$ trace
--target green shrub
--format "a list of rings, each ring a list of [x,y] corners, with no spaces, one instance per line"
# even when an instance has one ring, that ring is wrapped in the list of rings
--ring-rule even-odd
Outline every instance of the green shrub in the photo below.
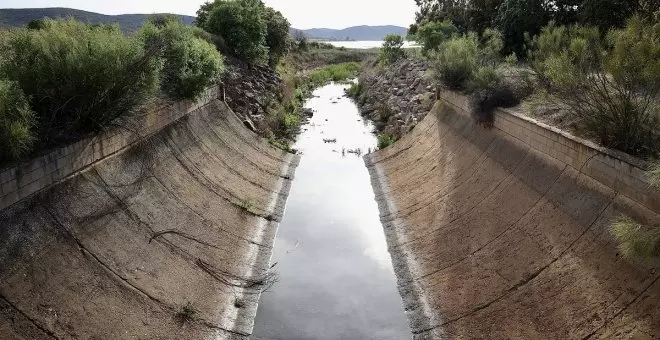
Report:
[[[378,136],[378,148],[379,150],[384,149],[392,145],[396,142],[397,139],[395,135],[390,133],[383,133]]]
[[[216,0],[209,8],[209,12],[204,14],[206,17],[205,21],[199,20],[201,27],[213,34],[222,37],[228,51],[232,55],[240,59],[259,64],[265,64],[268,60],[268,48],[266,44],[267,31],[268,27],[264,11],[264,4],[259,0]]]
[[[467,84],[473,77],[479,65],[477,60],[478,48],[478,42],[477,38],[473,33],[465,36],[455,37],[445,42],[436,56],[435,61],[436,69],[441,81],[451,89],[458,90],[466,89]]]
[[[16,160],[30,152],[35,139],[33,128],[35,123],[35,116],[22,92],[14,83],[4,80],[0,80],[0,162]]]
[[[500,86],[502,82],[502,75],[500,71],[497,67],[493,66],[484,66],[478,68],[469,81],[469,85],[468,88],[472,90],[487,89],[494,89]]]
[[[164,65],[161,75],[160,87],[163,92],[173,99],[194,98],[203,93],[205,89],[215,83],[217,78],[223,70],[222,57],[210,43],[196,37],[195,30],[191,27],[186,26],[179,20],[172,20],[160,23],[149,21],[142,27],[138,34],[145,44],[148,50],[157,50],[164,61]]]
[[[504,46],[502,35],[499,31],[487,28],[479,38],[473,33],[462,36],[455,36],[441,44],[435,56],[436,72],[442,82],[450,88],[456,90],[464,90],[469,94],[473,117],[480,124],[491,126],[493,122],[493,111],[499,107],[509,107],[517,105],[520,99],[515,92],[504,80],[503,74],[507,65],[515,63],[515,54],[503,59],[501,53]]]
[[[657,99],[660,92],[660,36],[660,24],[652,25],[637,18],[632,18],[625,29],[611,31],[605,40],[601,39],[596,28],[574,27],[569,29],[561,27],[547,27],[535,41],[536,48],[534,67],[544,87],[559,98],[563,104],[567,105],[578,122],[579,129],[605,146],[618,149],[631,154],[644,157],[656,156],[660,151],[660,138],[657,131],[660,115]]]
[[[446,20],[444,21],[429,21],[424,23],[419,26],[417,31],[413,38],[422,46],[422,54],[427,55],[432,51],[438,51],[443,43],[459,32],[457,29],[450,21]]]
[[[213,35],[213,41],[221,52],[235,56],[240,59],[259,64],[267,64],[273,68],[288,51],[292,44],[289,36],[290,25],[287,19],[279,12],[267,6],[260,0],[216,0],[206,3],[201,6],[197,13],[196,25],[203,28]],[[300,49],[306,49],[307,39],[297,30],[296,46]]]
[[[354,83],[346,90],[346,94],[351,98],[357,99],[362,93],[363,91],[363,87],[362,83],[357,82],[359,83]]]
[[[631,217],[623,216],[614,220],[611,226],[610,231],[617,242],[619,250],[624,257],[631,259],[638,259],[647,261],[660,256],[660,228],[656,227],[648,227],[636,222]]]
[[[547,24],[550,19],[550,13],[547,7],[547,2],[535,0],[506,0],[499,6],[497,16],[495,20],[496,27],[503,32],[505,51],[506,54],[515,53],[519,56],[526,56],[526,35],[530,36],[534,36],[538,34],[543,26]]]
[[[390,34],[385,37],[380,53],[380,59],[383,64],[390,64],[395,62],[400,59],[405,57],[405,52],[403,49],[404,40],[402,36],[395,34]]]
[[[11,35],[8,43],[9,51],[4,51],[6,59],[0,67],[7,78],[16,82],[26,96],[37,115],[39,124],[39,136],[45,141],[67,141],[81,134],[97,130],[105,126],[117,117],[130,113],[157,89],[160,64],[155,54],[146,53],[141,42],[137,39],[126,37],[117,26],[92,26],[72,20],[53,20],[47,19],[40,30],[20,30]]]

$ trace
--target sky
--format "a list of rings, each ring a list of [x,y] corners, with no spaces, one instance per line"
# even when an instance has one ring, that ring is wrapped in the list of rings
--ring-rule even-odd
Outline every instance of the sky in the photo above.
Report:
[[[268,5],[283,13],[289,20],[293,27],[302,29],[315,28],[333,28],[337,29],[360,25],[395,25],[407,27],[414,21],[414,14],[416,9],[414,0],[264,0]],[[79,0],[0,0],[0,8],[29,8],[52,7],[66,7],[106,14],[149,13],[169,13],[193,15],[205,0],[113,0],[109,1]]]

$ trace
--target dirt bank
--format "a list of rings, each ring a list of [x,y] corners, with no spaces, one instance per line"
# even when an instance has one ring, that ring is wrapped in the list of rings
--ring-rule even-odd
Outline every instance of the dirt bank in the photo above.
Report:
[[[599,177],[596,170],[606,167],[597,162],[610,156],[584,156],[560,143],[561,138],[542,127],[533,127],[534,134],[518,125],[505,129],[503,120],[496,119],[496,127],[489,130],[475,125],[466,111],[445,102],[438,102],[422,122],[393,146],[366,156],[401,291],[416,339],[468,338],[509,339],[564,339],[617,338],[656,339],[660,333],[660,272],[656,268],[630,262],[620,257],[608,229],[612,218],[624,214],[637,217],[649,223],[658,223],[657,192],[647,194],[634,189],[628,171],[618,170],[626,163],[618,159],[609,174]],[[618,179],[610,183],[604,180],[607,176]],[[528,143],[529,135],[540,136]]]
[[[251,333],[259,294],[274,278],[269,266],[272,243],[283,210],[297,157],[274,148],[246,128],[224,103],[215,100],[129,150],[101,162],[60,184],[0,212],[0,333],[3,339],[244,339]]]

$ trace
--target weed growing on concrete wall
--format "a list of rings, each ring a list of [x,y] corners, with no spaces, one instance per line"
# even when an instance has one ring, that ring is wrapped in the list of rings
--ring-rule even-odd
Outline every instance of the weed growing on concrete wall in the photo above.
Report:
[[[647,175],[651,185],[657,188],[660,188],[660,161],[657,161],[652,164],[647,172]]]
[[[258,213],[254,204],[251,199],[245,199],[241,201],[240,205],[242,209],[251,214],[255,215],[259,214]]]
[[[395,143],[397,139],[395,135],[390,133],[383,133],[378,136],[378,150],[386,148]]]
[[[647,261],[660,256],[660,228],[644,226],[627,216],[621,216],[613,221],[610,230],[618,245],[619,250],[624,257],[630,259],[635,259]]]
[[[176,318],[181,322],[183,323],[192,321],[198,313],[198,311],[194,307],[190,301],[187,302],[187,303],[181,306],[180,307],[176,314]]]

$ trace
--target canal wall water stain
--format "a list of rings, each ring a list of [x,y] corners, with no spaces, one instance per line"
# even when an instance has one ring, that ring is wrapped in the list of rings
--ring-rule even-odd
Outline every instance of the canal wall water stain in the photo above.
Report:
[[[259,295],[274,279],[269,266],[273,241],[299,157],[274,148],[246,128],[224,102],[213,99],[149,137],[84,169],[65,180],[0,212],[0,339],[247,339],[251,333]],[[157,120],[164,117],[146,117]]]
[[[401,299],[396,289],[395,279],[367,170],[361,157],[375,148],[376,142],[371,123],[363,120],[351,99],[343,97],[346,85],[332,84],[314,91],[315,97],[308,102],[308,107],[316,112],[305,126],[295,146],[302,155],[291,190],[286,211],[277,235],[272,262],[279,278],[278,282],[262,295],[252,340],[326,340],[351,339],[400,340],[412,337],[407,325]]]
[[[657,339],[660,329],[660,271],[654,267],[628,261],[620,256],[608,229],[613,218],[622,215],[633,216],[651,225],[658,225],[658,191],[648,188],[640,167],[626,156],[577,139],[527,118],[507,111],[497,111],[494,129],[486,129],[476,125],[470,117],[466,98],[448,91],[414,130],[391,147],[366,156],[398,282],[415,339],[467,338],[472,339],[572,339],[613,338]]]

